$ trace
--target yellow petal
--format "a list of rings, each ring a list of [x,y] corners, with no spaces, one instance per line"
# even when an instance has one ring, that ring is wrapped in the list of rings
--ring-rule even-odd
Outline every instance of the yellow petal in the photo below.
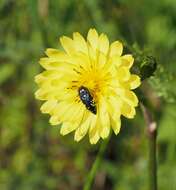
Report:
[[[120,117],[116,117],[118,118],[111,118],[111,125],[113,130],[116,135],[120,132],[121,125],[121,121]]]
[[[52,58],[44,57],[45,58],[40,58],[39,63],[44,69],[49,70],[53,69],[50,65],[52,64],[50,63],[57,62],[57,59],[56,58]]]
[[[73,40],[71,38],[64,36],[60,38],[60,41],[62,46],[67,53],[70,54],[70,55],[75,53],[75,48]]]
[[[118,41],[113,42],[110,46],[110,57],[111,57],[115,55],[121,56],[122,55],[123,47],[122,43]]]
[[[79,125],[76,121],[75,123],[64,122],[61,127],[60,132],[61,135],[66,135],[71,132],[75,130],[75,128],[76,130]]]
[[[100,138],[98,131],[95,132],[97,133],[92,133],[92,135],[89,131],[89,140],[91,144],[96,144]]]
[[[76,33],[73,33],[73,37],[74,43],[76,50],[84,53],[87,54],[88,52],[87,44],[85,40],[82,36],[82,34],[81,36],[78,32],[74,32]]]
[[[108,70],[104,68],[107,61],[107,59],[106,55],[100,52],[99,51],[98,60],[98,65],[99,67],[104,69],[105,70],[103,71],[107,73],[108,71]]]
[[[94,29],[90,29],[88,32],[87,39],[93,49],[96,50],[98,47],[98,42],[99,40],[97,31]]]
[[[36,75],[34,81],[35,79],[35,81],[39,86],[45,79],[45,77],[41,74],[43,73]]]
[[[123,102],[123,104],[121,108],[121,112],[122,114],[123,115],[128,118],[130,118],[128,119],[134,118],[135,114],[136,114],[135,109],[135,108],[126,102]]]
[[[37,98],[39,99],[43,97],[44,99],[47,98],[48,100],[51,99],[56,99],[61,94],[65,91],[67,90],[68,85],[69,85],[67,81],[61,82],[60,78],[59,80],[55,79],[52,80],[52,77],[51,79],[45,80],[41,83],[40,84],[40,89],[35,93],[36,97]],[[59,84],[58,86],[56,85]]]
[[[48,57],[49,58],[43,58],[49,61],[47,62],[61,62],[68,63],[72,63],[72,59],[71,58],[68,54],[63,51],[55,49],[49,48],[45,50],[45,52]]]
[[[49,121],[51,125],[57,125],[61,124],[61,121],[60,121],[58,116],[54,115],[52,116],[51,116]]]
[[[56,70],[48,70],[46,71],[45,71],[38,75],[36,76],[41,76],[43,80],[44,79],[48,79],[47,80],[51,78],[58,78],[58,74],[59,76],[60,72]]]
[[[96,126],[96,116],[92,116],[91,123],[90,121],[89,135],[89,140],[91,144],[96,144],[98,141],[100,137],[99,134],[99,130]]]
[[[39,63],[44,69],[48,70],[57,71],[61,71],[65,68],[69,69],[67,70],[74,68],[72,67],[75,65],[71,64],[71,60],[69,64],[69,62],[66,61],[69,61],[66,56],[63,62],[63,60],[61,61],[60,62],[59,58],[41,58],[39,62]]]
[[[94,48],[88,43],[87,47],[88,45],[88,53],[90,61],[90,63],[94,62],[96,60],[98,51],[96,49],[92,49]]]
[[[60,50],[51,48],[47,48],[45,52],[48,57],[53,58],[59,58],[63,56],[66,56],[65,52],[64,52]]]
[[[134,92],[127,90],[125,90],[124,93],[124,97],[125,101],[126,101],[131,105],[135,107],[138,105],[138,99]]]
[[[136,75],[133,75],[133,73],[130,77],[130,78],[128,82],[128,83],[130,87],[130,89],[136,89],[139,85],[140,87],[141,82],[140,77]]]
[[[122,65],[122,60],[120,56],[116,55],[115,55],[111,57],[110,60],[111,64],[115,66],[116,67],[118,67]]]
[[[56,115],[61,119],[67,111],[68,110],[71,108],[72,104],[72,102],[62,101],[63,102],[59,102],[52,111],[51,113],[52,115]]]
[[[63,81],[63,77],[59,78],[55,78],[52,80],[51,81],[51,85],[57,89],[60,89],[65,88],[69,85],[67,81]]]
[[[52,48],[47,48],[45,52],[48,57],[57,57],[57,56],[61,54],[59,53],[64,53],[62,51]]]
[[[40,109],[42,113],[50,113],[57,104],[57,100],[49,100],[47,101],[42,105]]]
[[[71,91],[63,89],[61,90],[60,90],[56,93],[54,97],[55,97],[55,99],[62,101],[75,101],[75,98],[77,95],[76,91]]]
[[[68,102],[64,102],[64,101],[62,102],[57,104],[54,109],[51,110],[50,113],[52,115],[50,119],[50,123],[53,125],[57,125],[57,124],[62,122],[67,124],[70,123],[77,123],[79,125],[80,122],[82,118],[82,113],[78,106],[77,107],[74,105]]]
[[[120,115],[120,111],[121,105],[117,98],[116,98],[112,96],[110,98],[109,96],[108,103],[108,110],[110,117],[111,125],[113,129],[115,134],[118,134],[120,130],[121,124]]]
[[[88,117],[81,125],[77,130],[76,129],[75,136],[74,137],[75,141],[80,141],[86,134],[90,126],[91,121],[91,117]]]
[[[83,113],[85,109],[82,104],[78,104],[74,103],[67,111],[62,117],[62,121],[78,122],[79,120],[83,118]]]
[[[49,98],[53,99],[54,97],[54,95],[49,93],[48,90],[44,89],[46,90],[38,89],[35,93],[35,98],[41,100],[48,100]]]
[[[110,114],[112,118],[117,117],[121,116],[120,115],[120,113],[122,102],[117,96],[110,96],[108,100],[108,108],[109,114]]]
[[[132,64],[133,66],[134,60],[133,56],[129,54],[130,55],[125,55],[121,57],[122,61],[122,65],[126,67],[131,68]]]
[[[100,135],[103,139],[108,137],[110,132],[110,120],[107,108],[106,103],[103,97],[101,97],[99,108],[99,116],[100,128],[100,132],[99,130]]]
[[[77,70],[82,72],[86,70],[90,69],[90,61],[89,57],[85,54],[81,52],[80,52],[76,54],[71,56],[72,58],[73,63],[76,67]]]
[[[109,49],[109,41],[106,35],[105,34],[101,34],[99,38],[99,51],[105,54],[106,55],[108,53]]]
[[[128,68],[126,67],[120,67],[118,68],[117,69],[117,77],[119,81],[128,81],[130,77],[130,73]]]

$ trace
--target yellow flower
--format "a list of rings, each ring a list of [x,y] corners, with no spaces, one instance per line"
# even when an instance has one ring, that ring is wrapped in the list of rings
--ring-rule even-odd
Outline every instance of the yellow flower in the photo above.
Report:
[[[39,89],[35,94],[36,98],[46,102],[41,107],[41,112],[50,114],[50,123],[53,125],[57,125],[62,124],[60,132],[63,136],[75,130],[74,141],[80,141],[88,132],[91,145],[94,144],[101,138],[107,138],[110,132],[111,126],[115,134],[119,133],[121,125],[121,115],[122,115],[128,118],[133,118],[135,114],[135,108],[138,104],[138,100],[135,94],[130,90],[137,88],[140,84],[140,78],[136,75],[130,73],[130,69],[134,61],[132,55],[122,55],[123,47],[119,41],[115,41],[110,45],[107,36],[103,33],[99,35],[95,29],[90,29],[87,36],[87,41],[77,32],[73,34],[73,39],[65,36],[61,37],[60,40],[61,44],[65,51],[47,48],[46,53],[47,57],[40,59],[40,64],[46,70],[35,77],[35,81],[39,85]]]

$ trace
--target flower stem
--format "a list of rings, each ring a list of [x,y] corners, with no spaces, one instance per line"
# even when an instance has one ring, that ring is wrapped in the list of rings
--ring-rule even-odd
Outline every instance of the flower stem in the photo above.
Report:
[[[140,105],[142,110],[147,127],[147,131],[149,147],[149,184],[150,190],[157,190],[157,164],[156,149],[157,131],[157,126],[155,120],[154,122],[149,111],[142,103]]]
[[[91,169],[87,177],[83,190],[88,190],[92,189],[91,186],[92,188],[93,181],[97,172],[98,169],[103,158],[104,153],[108,144],[110,138],[109,138],[105,140],[104,139],[101,145],[100,144],[100,148],[95,160]]]

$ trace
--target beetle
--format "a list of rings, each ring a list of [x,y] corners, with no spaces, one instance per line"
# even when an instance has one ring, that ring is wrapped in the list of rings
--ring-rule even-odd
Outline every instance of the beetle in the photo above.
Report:
[[[80,87],[79,87],[78,91],[80,99],[87,109],[93,113],[94,114],[98,113],[97,112],[96,104],[95,103],[92,96],[91,95],[88,89],[89,88],[87,88],[83,86],[82,86]]]

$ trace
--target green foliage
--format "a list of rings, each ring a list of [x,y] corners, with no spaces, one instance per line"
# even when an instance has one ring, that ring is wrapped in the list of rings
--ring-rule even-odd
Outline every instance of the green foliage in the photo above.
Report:
[[[118,39],[124,42],[125,46],[124,51],[133,53],[136,59],[135,65],[141,64],[139,72],[145,73],[145,78],[154,75],[146,80],[141,89],[145,95],[146,99],[159,126],[158,138],[159,190],[172,190],[176,189],[174,161],[176,157],[175,147],[176,143],[174,124],[176,117],[175,113],[176,105],[176,71],[175,66],[176,56],[175,52],[176,42],[176,0],[168,0],[155,1],[151,0],[135,1],[125,0],[91,0],[87,1],[73,0],[22,0],[18,1],[12,0],[0,0],[0,100],[0,189],[5,190],[37,190],[44,189],[48,190],[65,189],[77,190],[82,188],[88,172],[98,152],[99,144],[95,146],[90,146],[87,138],[79,143],[74,142],[72,134],[64,137],[59,135],[59,127],[51,127],[48,123],[48,117],[41,114],[39,110],[41,104],[33,98],[36,87],[34,83],[34,76],[41,71],[38,62],[46,47],[58,47],[58,40],[61,35],[70,35],[75,31],[80,31],[85,37],[89,27],[96,27],[97,31],[107,33],[111,41]],[[129,121],[123,120],[121,133],[117,136],[112,134],[106,154],[102,162],[101,167],[96,176],[93,189],[131,190],[142,189],[148,189],[147,162],[147,143],[143,118],[138,109],[136,119]],[[154,59],[148,59],[148,54],[156,58],[157,66],[156,72]]]

